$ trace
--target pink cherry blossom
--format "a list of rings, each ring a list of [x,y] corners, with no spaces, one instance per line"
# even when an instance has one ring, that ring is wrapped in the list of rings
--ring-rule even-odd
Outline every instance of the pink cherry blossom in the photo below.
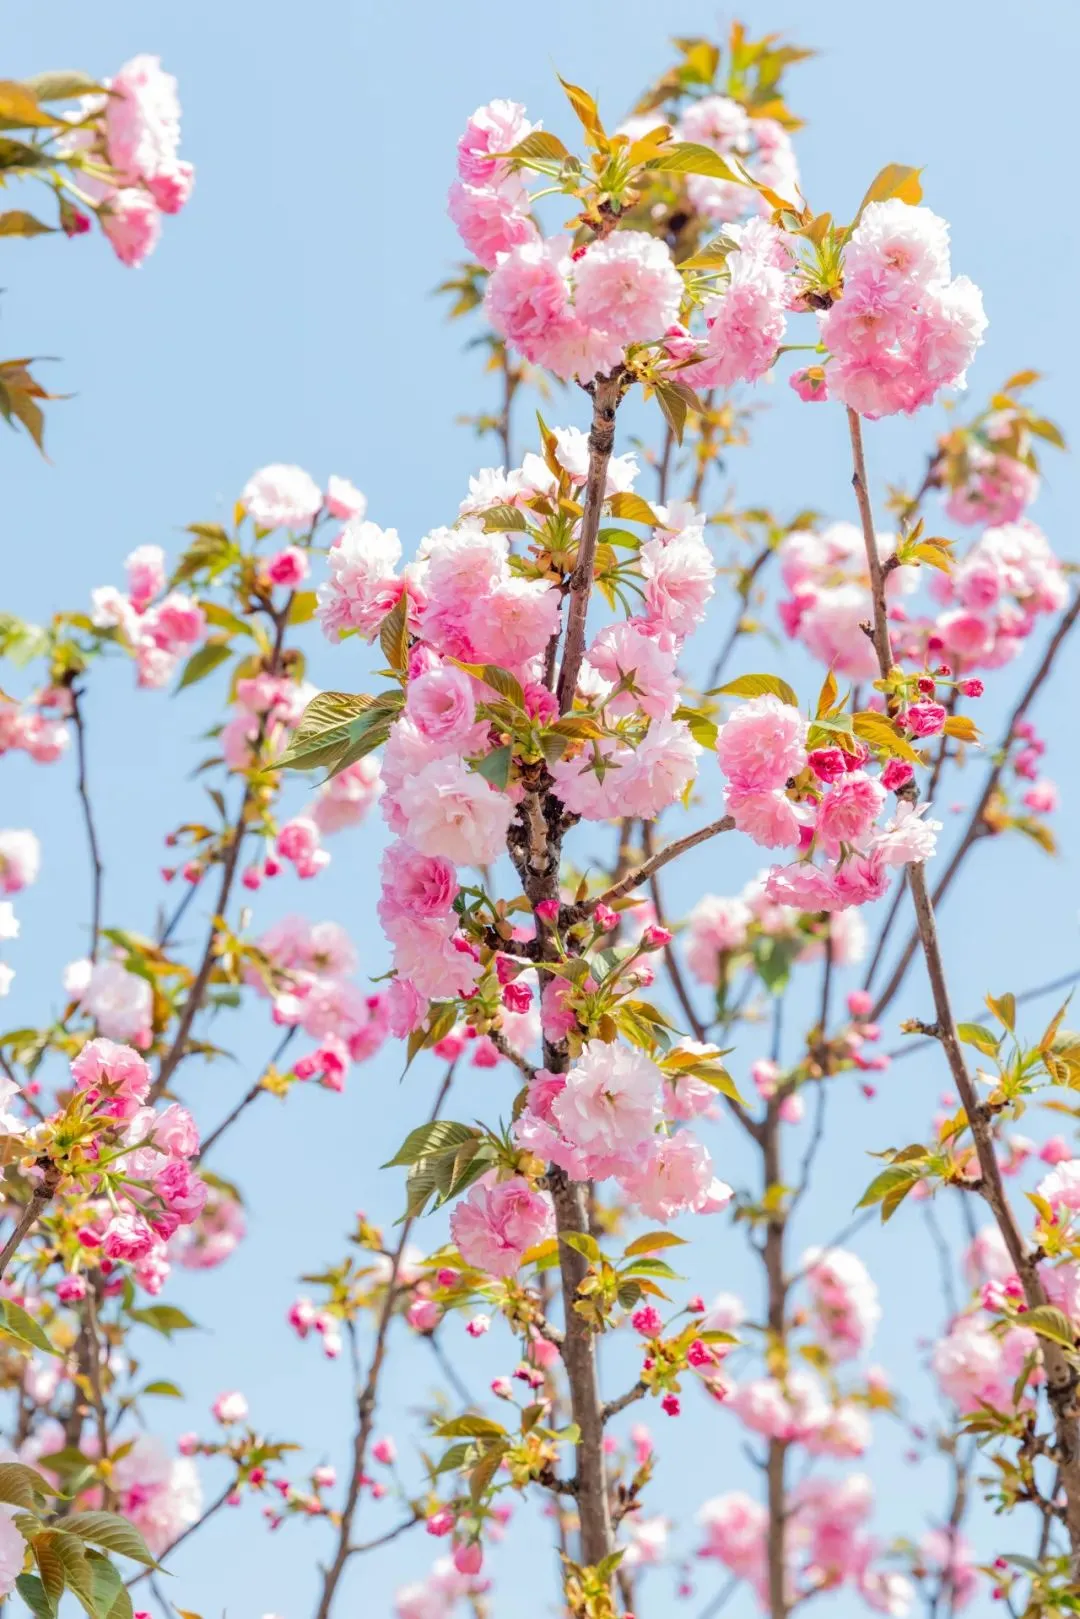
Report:
[[[554,1217],[550,1199],[534,1192],[523,1177],[515,1176],[505,1181],[481,1181],[456,1206],[451,1216],[451,1230],[454,1241],[468,1264],[496,1277],[510,1277],[518,1270],[524,1253],[554,1233]]]

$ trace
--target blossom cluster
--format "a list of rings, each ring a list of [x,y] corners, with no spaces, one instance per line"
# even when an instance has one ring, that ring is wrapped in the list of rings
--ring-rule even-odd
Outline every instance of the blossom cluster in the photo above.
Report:
[[[105,84],[106,94],[83,97],[78,112],[70,117],[74,128],[64,141],[66,156],[79,156],[77,200],[92,207],[117,257],[127,266],[139,266],[153,250],[160,236],[162,215],[178,215],[190,198],[194,183],[194,166],[179,156],[181,112],[176,79],[162,69],[159,57],[143,54],[130,59]],[[89,218],[76,206],[61,215],[68,234],[77,235],[89,228]]]

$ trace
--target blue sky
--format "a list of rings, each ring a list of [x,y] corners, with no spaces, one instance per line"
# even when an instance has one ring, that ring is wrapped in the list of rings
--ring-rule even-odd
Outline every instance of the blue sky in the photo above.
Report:
[[[177,546],[182,524],[226,512],[253,468],[280,459],[351,477],[368,493],[371,517],[400,531],[406,546],[455,513],[470,471],[496,458],[454,420],[486,398],[478,362],[429,293],[458,252],[443,204],[459,127],[476,104],[506,94],[554,129],[573,130],[554,72],[591,87],[615,116],[664,62],[667,34],[716,31],[727,19],[699,0],[659,6],[638,0],[550,0],[542,7],[350,4],[331,0],[305,10],[244,0],[153,9],[124,0],[96,7],[9,5],[6,75],[74,64],[103,75],[140,50],[156,51],[180,81],[196,195],[142,271],[123,271],[100,240],[12,242],[5,250],[0,350],[61,358],[42,372],[73,397],[50,408],[47,464],[23,441],[0,435],[6,608],[32,618],[84,603],[91,586],[120,578],[122,557],[142,541]],[[798,149],[808,198],[843,217],[886,161],[925,165],[926,200],[952,222],[955,267],[981,284],[992,324],[971,379],[974,400],[1022,365],[1045,371],[1039,402],[1076,439],[1075,223],[1059,154],[1073,141],[1073,77],[1080,13],[1047,0],[1017,23],[1012,7],[915,1],[902,10],[839,0],[826,9],[750,0],[742,15],[751,30],[781,29],[822,52],[792,77],[789,100],[811,120]],[[195,1425],[221,1388],[243,1387],[257,1421],[305,1444],[311,1461],[344,1459],[351,1421],[347,1374],[282,1325],[298,1274],[338,1257],[356,1208],[392,1220],[401,1188],[375,1171],[426,1106],[435,1071],[418,1067],[399,1090],[395,1052],[354,1073],[343,1100],[310,1090],[255,1110],[220,1162],[248,1196],[253,1235],[232,1264],[204,1278],[180,1278],[173,1296],[210,1330],[160,1350],[160,1374],[183,1382],[196,1414],[164,1412],[165,1432]],[[979,851],[942,921],[958,1005],[973,1010],[985,989],[1021,989],[1078,965],[1075,716],[1080,647],[1074,646],[1037,717],[1065,794],[1057,862],[1026,844]],[[160,895],[161,831],[199,796],[187,781],[213,696],[134,693],[128,666],[104,668],[90,698],[91,773],[102,804],[109,920],[148,926]],[[0,824],[34,824],[44,841],[44,877],[22,900],[13,1021],[28,1023],[58,1002],[60,968],[85,946],[75,905],[87,883],[70,769],[32,767],[20,757],[3,761]],[[269,1538],[248,1507],[218,1520],[177,1557],[176,1601],[201,1614],[301,1616],[312,1609],[313,1561],[327,1549],[320,1527],[294,1525]],[[840,411],[798,409],[783,390],[729,470],[741,503],[853,516]],[[827,1240],[841,1227],[870,1173],[865,1151],[918,1137],[944,1080],[933,1054],[898,1066],[873,1105],[839,1092],[804,1240]],[[943,1312],[922,1223],[914,1213],[859,1244],[886,1281],[877,1357],[902,1377]],[[681,1515],[746,1475],[732,1422],[701,1410],[666,1427],[656,1500]],[[305,904],[352,927],[372,973],[385,965],[370,922],[380,829],[337,843],[331,880],[268,895],[266,913]],[[918,1532],[944,1499],[934,1469],[915,1476],[903,1465],[904,1436],[884,1422],[872,1459],[882,1534]],[[553,1610],[546,1541],[522,1527],[492,1561],[500,1619],[537,1619]],[[230,1034],[239,1061],[199,1073],[191,1097],[207,1125],[225,1114],[270,1052],[272,1033],[257,1013]],[[432,1544],[415,1536],[356,1569],[339,1611],[388,1614],[394,1585],[426,1568]],[[869,432],[870,472],[879,481],[912,479],[941,417],[930,413]],[[734,1233],[718,1220],[697,1247],[692,1280],[706,1292],[757,1285]],[[726,844],[669,884],[672,904],[738,888],[759,862]],[[1075,560],[1076,465],[1055,458],[1036,513],[1061,554]],[[396,1431],[437,1380],[415,1344],[396,1365],[388,1388]],[[360,690],[367,665],[351,646],[336,653],[313,645],[315,680]],[[496,1346],[473,1347],[453,1328],[470,1385],[506,1368]],[[731,1133],[718,1125],[711,1143],[722,1174],[742,1185],[750,1172]],[[676,1612],[672,1579],[651,1575],[640,1612],[649,1619]],[[1030,658],[996,683],[983,717],[991,735]],[[808,686],[811,674],[787,647],[747,655]],[[470,1076],[461,1113],[499,1110],[488,1078]],[[915,977],[897,1012],[926,1013],[927,997]],[[553,419],[583,423],[582,403],[569,395]],[[619,1345],[604,1355],[613,1388],[623,1386]],[[736,1619],[753,1611],[745,1594],[729,1606]],[[364,1531],[393,1521],[371,1510]],[[716,1577],[695,1578],[703,1602]]]

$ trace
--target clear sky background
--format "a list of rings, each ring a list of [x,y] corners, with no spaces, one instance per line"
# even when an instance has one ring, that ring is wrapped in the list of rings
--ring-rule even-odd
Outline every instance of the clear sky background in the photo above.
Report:
[[[665,63],[668,34],[723,31],[730,17],[700,0],[547,0],[547,4],[285,4],[83,5],[7,5],[5,76],[70,65],[105,75],[137,51],[156,51],[181,82],[185,152],[199,170],[194,199],[142,271],[124,271],[101,240],[11,242],[4,251],[0,352],[61,357],[43,373],[72,398],[49,409],[48,465],[22,440],[0,433],[2,607],[35,619],[85,602],[91,586],[121,578],[123,555],[142,541],[178,547],[183,523],[226,513],[252,469],[278,459],[353,478],[369,495],[369,515],[414,541],[455,514],[470,471],[496,458],[453,419],[486,401],[486,381],[429,293],[458,252],[443,206],[460,125],[478,102],[509,95],[552,128],[575,133],[554,72],[594,88],[612,122]],[[1002,0],[912,0],[904,9],[840,0],[827,7],[748,0],[741,14],[751,31],[782,30],[822,53],[791,76],[788,100],[810,120],[798,143],[805,190],[817,208],[849,215],[875,171],[892,159],[925,166],[926,200],[952,222],[955,267],[983,286],[991,329],[970,379],[976,402],[1022,365],[1045,371],[1039,404],[1077,439],[1073,163],[1079,12],[1065,0],[1039,0],[1018,12]],[[419,1066],[398,1089],[398,1053],[389,1048],[336,1098],[311,1089],[253,1110],[216,1166],[244,1186],[252,1236],[226,1268],[177,1280],[169,1295],[212,1329],[153,1349],[155,1371],[184,1383],[191,1407],[162,1411],[162,1432],[208,1426],[207,1405],[222,1388],[243,1388],[257,1423],[304,1444],[306,1462],[344,1461],[352,1423],[347,1371],[295,1340],[283,1321],[300,1273],[338,1257],[356,1208],[389,1222],[398,1212],[399,1183],[373,1173],[427,1106],[436,1070]],[[1037,717],[1065,795],[1057,862],[1025,843],[979,850],[946,910],[942,930],[959,1009],[972,1011],[986,988],[1019,990],[1078,966],[1076,704],[1080,646],[1073,647]],[[215,695],[135,693],[130,665],[118,662],[95,677],[90,705],[93,784],[99,793],[108,867],[107,921],[148,928],[160,897],[161,832],[200,799],[188,772]],[[44,876],[19,902],[24,937],[10,957],[19,974],[4,1025],[34,1022],[59,1002],[62,965],[85,949],[86,874],[70,764],[37,768],[18,755],[0,773],[0,825],[34,825],[44,841]],[[218,1519],[177,1556],[176,1601],[199,1614],[299,1618],[312,1610],[315,1560],[329,1548],[324,1527],[293,1524],[269,1538],[249,1505]],[[747,450],[728,463],[742,503],[854,516],[841,411],[798,407],[781,388]],[[827,1241],[844,1223],[872,1170],[866,1151],[919,1137],[944,1081],[934,1056],[899,1064],[873,1104],[838,1086],[828,1146],[800,1241]],[[912,1415],[933,1413],[918,1346],[943,1318],[932,1249],[916,1211],[858,1242],[882,1282],[886,1314],[874,1355],[914,1388]],[[653,1501],[686,1518],[703,1499],[750,1478],[733,1421],[688,1399],[688,1416],[663,1424],[664,1456]],[[330,877],[301,889],[283,878],[259,915],[302,906],[350,925],[372,974],[386,965],[372,911],[381,826],[337,841]],[[900,1428],[882,1421],[872,1458],[882,1535],[919,1533],[945,1506],[943,1474],[907,1468]],[[538,1619],[554,1610],[550,1555],[533,1518],[492,1558],[498,1619]],[[261,1008],[229,1034],[239,1061],[190,1075],[191,1101],[209,1127],[247,1087],[274,1042]],[[356,1566],[339,1613],[389,1614],[394,1585],[427,1569],[434,1545],[419,1534]],[[692,1281],[704,1291],[757,1287],[739,1238],[722,1218],[700,1231]],[[870,429],[871,475],[912,483],[941,416]],[[725,840],[670,886],[672,904],[736,890],[760,863]],[[1076,560],[1077,465],[1055,457],[1036,514],[1063,556]],[[415,1343],[393,1367],[386,1423],[405,1438],[405,1412],[428,1397],[438,1371]],[[474,1348],[457,1322],[445,1334],[472,1389],[508,1366],[504,1340]],[[311,674],[321,683],[361,689],[366,660],[350,648],[316,648]],[[722,1175],[741,1186],[752,1172],[730,1130],[718,1125],[709,1140]],[[650,1574],[639,1613],[645,1619],[680,1613],[669,1572]],[[506,1081],[472,1075],[455,1112],[497,1111]],[[769,666],[810,688],[812,674],[790,649],[757,647],[745,667]],[[1032,654],[996,681],[982,716],[991,735]],[[895,1014],[927,1014],[928,996],[915,974]],[[628,1374],[623,1348],[613,1345],[604,1368],[614,1390]],[[360,1534],[389,1526],[394,1508],[366,1508]],[[695,1571],[699,1607],[719,1584],[715,1567]],[[569,394],[553,420],[585,422],[581,399]],[[854,1610],[845,1597],[818,1604],[839,1617]],[[754,1611],[744,1592],[729,1607],[737,1619]],[[971,799],[972,774],[953,793]]]

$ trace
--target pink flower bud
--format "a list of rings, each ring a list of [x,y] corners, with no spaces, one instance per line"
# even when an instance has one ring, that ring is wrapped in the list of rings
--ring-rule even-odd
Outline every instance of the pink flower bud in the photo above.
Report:
[[[980,698],[984,693],[985,688],[982,679],[974,677],[960,682],[958,688],[963,695],[972,698]]]
[[[661,1401],[662,1408],[667,1415],[672,1417],[679,1416],[681,1409],[680,1401],[677,1396],[672,1393],[667,1393]]]
[[[890,759],[882,770],[880,778],[881,784],[887,791],[895,791],[909,783],[914,778],[914,769],[910,762],[894,759]]]
[[[631,1323],[636,1331],[646,1337],[653,1337],[659,1334],[662,1329],[662,1321],[656,1309],[650,1305],[639,1307],[631,1316]]]
[[[551,923],[557,921],[559,913],[559,904],[557,900],[549,899],[539,902],[535,907],[535,914],[542,922]]]
[[[595,925],[604,932],[613,930],[618,924],[619,919],[617,913],[605,904],[600,903],[596,905],[593,915]]]
[[[867,990],[857,989],[848,993],[846,1004],[850,1015],[856,1019],[862,1019],[870,1015],[874,1004],[872,995]]]
[[[372,1449],[372,1454],[375,1460],[384,1465],[391,1465],[395,1462],[397,1455],[396,1444],[392,1437],[385,1436],[376,1441]]]
[[[671,942],[673,935],[670,930],[657,924],[651,924],[644,929],[642,936],[642,942],[646,949],[654,950],[663,948]]]
[[[442,1507],[427,1518],[425,1527],[428,1533],[437,1537],[442,1537],[452,1532],[456,1521],[454,1514],[446,1507]]]
[[[453,1555],[454,1566],[460,1574],[471,1576],[476,1575],[480,1572],[483,1562],[483,1553],[482,1546],[477,1540],[455,1547]]]

